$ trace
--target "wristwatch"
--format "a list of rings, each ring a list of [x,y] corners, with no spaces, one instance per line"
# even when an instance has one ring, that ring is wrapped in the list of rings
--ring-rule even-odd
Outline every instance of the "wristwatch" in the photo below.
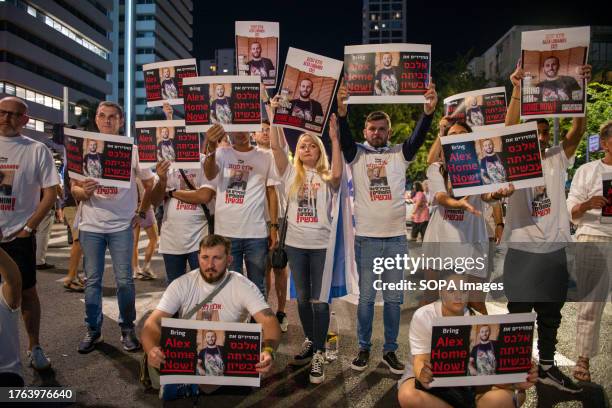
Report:
[[[269,346],[267,346],[263,348],[262,352],[268,352],[271,356],[272,360],[275,360],[275,352],[273,348]]]
[[[168,191],[168,193],[167,193],[170,198],[174,198],[173,195],[176,190],[177,189],[173,189],[173,190]]]
[[[279,229],[279,224],[277,223],[271,223],[270,226],[270,228],[274,228]]]
[[[24,224],[23,230],[26,231],[26,232],[31,234],[33,231],[32,227],[31,229],[27,224],[25,226]]]

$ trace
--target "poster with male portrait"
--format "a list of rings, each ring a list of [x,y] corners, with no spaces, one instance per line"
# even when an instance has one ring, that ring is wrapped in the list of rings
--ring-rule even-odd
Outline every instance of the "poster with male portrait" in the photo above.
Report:
[[[537,132],[537,126],[534,121],[522,124],[492,129],[486,127],[471,133],[441,137],[441,141],[450,183],[454,196],[463,196],[494,192],[512,183],[516,189],[541,186],[545,184],[543,176],[541,157]]]
[[[260,360],[262,333],[260,324],[219,322],[215,321],[163,318],[160,345],[165,357],[165,361],[160,368],[160,381],[161,385],[170,384],[200,384],[246,386],[260,387],[260,376],[255,366]]]
[[[212,125],[221,124],[226,132],[249,131],[261,131],[261,80],[259,76],[207,76],[203,77],[186,78],[183,83],[185,99],[184,105],[185,109],[185,121],[187,132],[206,132]]]
[[[601,223],[606,224],[612,224],[612,172],[602,173],[602,194],[607,200],[607,204],[602,208],[601,217]]]
[[[135,122],[136,134],[135,139],[138,146],[138,153],[141,167],[153,167],[159,162],[167,160],[171,162],[171,168],[188,169],[198,169],[201,167],[200,158],[200,138],[198,132],[187,132],[185,128],[185,122],[181,120],[164,121],[145,121]]]
[[[433,320],[431,351],[430,361],[433,375],[432,387],[487,385],[505,383],[520,383],[525,381],[532,364],[533,333],[535,324],[536,313],[517,313],[517,314],[451,317],[438,317]]]
[[[431,68],[431,46],[422,44],[369,44],[366,45],[345,46],[344,52],[345,72],[345,79],[349,94],[347,103],[351,104],[390,103],[425,103],[424,95],[429,84]]]
[[[147,102],[147,107],[154,107],[161,106],[165,103],[172,105],[179,105],[183,103],[182,84],[184,78],[193,77],[197,77],[197,65],[195,59],[183,59],[181,60],[166,61],[147,64],[143,64],[144,79]]]
[[[236,64],[238,75],[245,75],[260,76],[263,84],[267,88],[276,88],[278,60],[279,30],[279,22],[249,21],[235,21],[235,38]]]
[[[129,188],[131,184],[133,144],[133,139],[128,137],[76,130],[68,128],[64,128],[67,163],[70,178],[78,180],[92,179],[105,186],[110,187]]]
[[[294,48],[289,48],[279,92],[281,99],[280,104],[275,113],[273,120],[273,124],[283,127],[309,132],[320,136],[325,126],[342,68],[344,62]]]
[[[588,50],[590,41],[590,27],[577,27],[523,32],[521,39],[522,56],[521,61],[525,76],[521,83],[521,119],[557,117],[584,117],[586,107],[586,81],[581,75],[581,67],[587,63]]]
[[[500,127],[504,126],[506,111],[506,100],[505,87],[496,87],[466,92],[454,95],[444,99],[444,103],[445,115],[457,121],[462,121],[466,123],[474,130],[484,127]]]

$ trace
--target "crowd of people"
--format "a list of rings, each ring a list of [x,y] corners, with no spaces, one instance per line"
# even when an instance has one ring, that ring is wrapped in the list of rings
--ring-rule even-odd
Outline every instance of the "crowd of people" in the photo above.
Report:
[[[309,382],[316,384],[325,381],[325,342],[330,319],[330,300],[323,295],[322,278],[332,227],[332,204],[339,191],[347,166],[351,173],[354,192],[354,252],[360,287],[356,318],[358,349],[349,366],[358,373],[366,370],[371,361],[374,308],[377,293],[373,280],[399,285],[406,271],[393,267],[376,276],[371,270],[376,258],[408,255],[405,198],[406,170],[425,141],[438,101],[435,85],[430,82],[422,114],[410,136],[402,144],[390,145],[391,119],[383,110],[369,113],[363,127],[364,142],[359,144],[349,128],[346,85],[340,84],[337,94],[337,112],[329,117],[330,161],[321,138],[305,132],[300,136],[292,159],[283,129],[264,121],[261,131],[251,135],[245,132],[224,133],[220,105],[216,108],[218,123],[207,132],[200,170],[178,170],[168,160],[160,160],[153,171],[140,165],[137,145],[132,156],[132,172],[129,188],[106,187],[90,178],[60,180],[48,148],[19,133],[28,120],[28,105],[16,96],[0,99],[0,171],[11,174],[11,189],[2,189],[0,217],[0,384],[23,385],[18,336],[18,309],[22,314],[28,338],[29,365],[40,371],[51,366],[40,342],[40,302],[36,288],[37,244],[34,233],[53,208],[60,184],[69,192],[63,211],[73,238],[68,271],[63,285],[70,291],[85,291],[85,329],[77,352],[90,354],[102,340],[102,283],[107,248],[110,252],[116,286],[122,348],[131,353],[144,348],[152,379],[165,358],[160,342],[162,317],[175,317],[228,322],[257,322],[263,326],[263,345],[257,372],[266,373],[272,369],[276,350],[286,329],[287,268],[272,267],[269,255],[282,239],[297,294],[297,307],[305,339],[289,364],[300,366],[310,364]],[[544,118],[537,121],[545,187],[516,189],[511,184],[492,193],[462,197],[453,196],[439,138],[472,132],[468,123],[443,118],[428,157],[427,181],[414,183],[412,240],[419,236],[429,254],[443,255],[450,244],[466,244],[468,255],[488,253],[491,243],[507,242],[509,248],[504,263],[504,284],[509,313],[536,311],[539,358],[522,383],[477,387],[431,387],[433,379],[430,357],[433,318],[487,313],[484,294],[446,290],[425,294],[409,325],[410,358],[405,364],[397,357],[400,316],[403,291],[382,289],[384,337],[380,358],[392,374],[402,375],[397,396],[401,407],[495,406],[514,407],[525,401],[525,390],[538,381],[569,393],[580,392],[580,385],[560,371],[553,360],[568,287],[566,247],[571,240],[570,221],[578,225],[578,242],[612,243],[612,224],[601,224],[597,210],[609,204],[602,191],[601,175],[612,170],[612,121],[601,124],[600,138],[606,157],[579,167],[566,199],[565,181],[586,126],[584,117],[576,117],[560,145],[550,146],[550,125]],[[589,359],[598,352],[598,332],[605,302],[605,298],[581,303],[578,312],[575,380],[590,381]],[[134,329],[136,318],[134,279],[156,279],[150,263],[158,241],[168,285],[159,304],[146,321],[139,339]],[[100,102],[94,119],[99,132],[118,136],[125,124],[123,108],[112,101]],[[586,270],[579,285],[587,285],[608,271],[606,254],[584,251],[579,254]],[[469,270],[463,275],[447,271],[425,271],[426,277],[458,281],[483,282],[490,274],[489,267],[483,271]],[[511,74],[513,89],[506,117],[507,127],[519,123],[521,68]],[[139,229],[144,229],[149,239],[142,268],[138,262]],[[262,93],[262,100],[270,120],[281,102]],[[278,301],[276,313],[267,302],[273,282]],[[160,232],[155,219],[154,208],[163,207]],[[76,273],[82,256],[85,280]],[[590,65],[582,68],[583,78],[590,79]],[[169,120],[173,110],[163,107]]]

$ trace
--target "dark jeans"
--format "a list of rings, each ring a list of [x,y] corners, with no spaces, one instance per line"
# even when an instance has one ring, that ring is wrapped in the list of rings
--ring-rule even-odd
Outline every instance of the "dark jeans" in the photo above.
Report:
[[[567,263],[565,249],[560,250],[549,253],[531,253],[514,249],[509,249],[506,256],[504,266],[504,288],[508,301],[508,309],[510,313],[527,313],[533,310],[537,313],[538,347],[540,360],[553,361],[557,340],[557,332],[562,319],[561,311],[567,295],[568,279]]]
[[[186,265],[189,264],[190,270],[198,269],[199,265],[198,258],[199,251],[195,251],[191,253],[181,254],[162,254],[166,271],[166,278],[168,286],[173,281],[186,273]]]
[[[285,246],[291,271],[297,292],[298,310],[300,318],[306,337],[313,342],[313,347],[315,351],[324,351],[325,344],[330,318],[329,304],[325,302],[320,302],[319,299],[321,292],[322,280],[326,254],[326,249],[302,249],[289,246]]]

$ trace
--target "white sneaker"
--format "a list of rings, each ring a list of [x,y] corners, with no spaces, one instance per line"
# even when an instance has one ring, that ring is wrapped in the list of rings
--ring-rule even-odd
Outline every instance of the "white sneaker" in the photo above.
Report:
[[[32,350],[27,352],[27,354],[30,360],[30,365],[38,371],[47,370],[51,365],[50,359],[47,357],[41,347],[38,345],[32,348]]]
[[[320,384],[325,380],[324,367],[325,361],[325,357],[322,351],[317,351],[312,357],[310,373],[309,377],[310,383],[316,384]]]
[[[146,276],[150,279],[154,279],[158,277],[157,276],[152,270],[151,271],[150,264],[145,264],[143,268],[141,270],[141,274]]]

